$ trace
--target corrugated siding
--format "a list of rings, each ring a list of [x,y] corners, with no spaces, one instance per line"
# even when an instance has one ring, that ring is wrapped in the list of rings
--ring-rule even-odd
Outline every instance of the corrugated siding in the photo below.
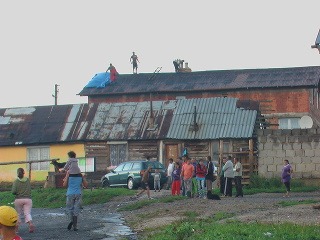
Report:
[[[253,110],[245,110],[236,108],[237,99],[233,98],[210,98],[206,99],[200,99],[180,100],[178,103],[177,109],[174,113],[173,118],[166,138],[177,139],[215,139],[238,138],[251,138],[252,136],[255,124],[257,112]],[[199,127],[199,131],[193,131],[190,129],[194,121],[194,106],[196,106],[197,117],[196,122]]]

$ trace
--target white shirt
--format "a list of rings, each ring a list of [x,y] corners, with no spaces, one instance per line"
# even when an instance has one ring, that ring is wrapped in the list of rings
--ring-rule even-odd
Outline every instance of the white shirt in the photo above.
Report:
[[[224,177],[229,178],[233,178],[234,176],[233,168],[233,164],[231,160],[228,160],[223,167],[224,173]]]
[[[173,163],[169,163],[167,171],[167,176],[171,176],[174,168],[174,164]]]
[[[242,164],[239,162],[238,161],[234,167],[234,171],[233,169],[234,173],[234,176],[242,176]],[[239,171],[235,171],[238,169],[239,169]]]

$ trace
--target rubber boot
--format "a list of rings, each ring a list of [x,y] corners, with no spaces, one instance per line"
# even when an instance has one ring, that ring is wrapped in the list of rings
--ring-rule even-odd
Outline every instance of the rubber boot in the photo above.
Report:
[[[76,231],[78,230],[77,225],[77,216],[73,216],[73,230]]]
[[[69,229],[70,231],[73,225],[73,216],[70,216],[71,220],[67,227],[68,231]]]

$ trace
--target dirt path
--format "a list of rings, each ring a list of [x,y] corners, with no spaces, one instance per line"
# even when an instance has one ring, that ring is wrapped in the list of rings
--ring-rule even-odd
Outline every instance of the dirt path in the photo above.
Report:
[[[224,198],[220,201],[209,200],[205,199],[187,199],[170,203],[158,203],[149,205],[137,210],[122,212],[117,212],[117,209],[122,206],[133,202],[127,197],[119,197],[110,202],[104,204],[85,206],[79,219],[79,232],[69,231],[66,228],[68,221],[63,208],[57,209],[33,209],[33,216],[36,227],[36,232],[32,234],[28,233],[26,223],[20,227],[19,234],[26,240],[45,240],[73,239],[77,240],[100,239],[106,239],[110,240],[121,239],[137,239],[136,231],[138,235],[146,229],[166,225],[185,217],[187,212],[196,213],[202,218],[211,217],[218,213],[230,213],[230,218],[237,219],[244,222],[291,222],[299,224],[320,224],[320,210],[313,209],[311,204],[303,204],[290,207],[282,207],[279,203],[283,201],[298,201],[311,200],[320,201],[320,192],[311,192],[309,193],[292,193],[291,198],[283,198],[281,194],[274,193],[270,194],[265,193],[252,195],[241,198]],[[163,190],[162,192],[152,192],[152,198],[159,198],[170,194],[170,191]],[[145,198],[145,194],[135,202]]]

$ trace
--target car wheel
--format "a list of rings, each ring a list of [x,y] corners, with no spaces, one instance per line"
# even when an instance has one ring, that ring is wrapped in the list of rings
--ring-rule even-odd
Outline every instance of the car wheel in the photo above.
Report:
[[[102,183],[102,187],[109,187],[110,185],[109,181],[107,180],[109,179],[104,178],[106,179],[103,179]]]
[[[134,182],[132,178],[130,177],[127,182],[127,188],[131,190],[134,188]]]

